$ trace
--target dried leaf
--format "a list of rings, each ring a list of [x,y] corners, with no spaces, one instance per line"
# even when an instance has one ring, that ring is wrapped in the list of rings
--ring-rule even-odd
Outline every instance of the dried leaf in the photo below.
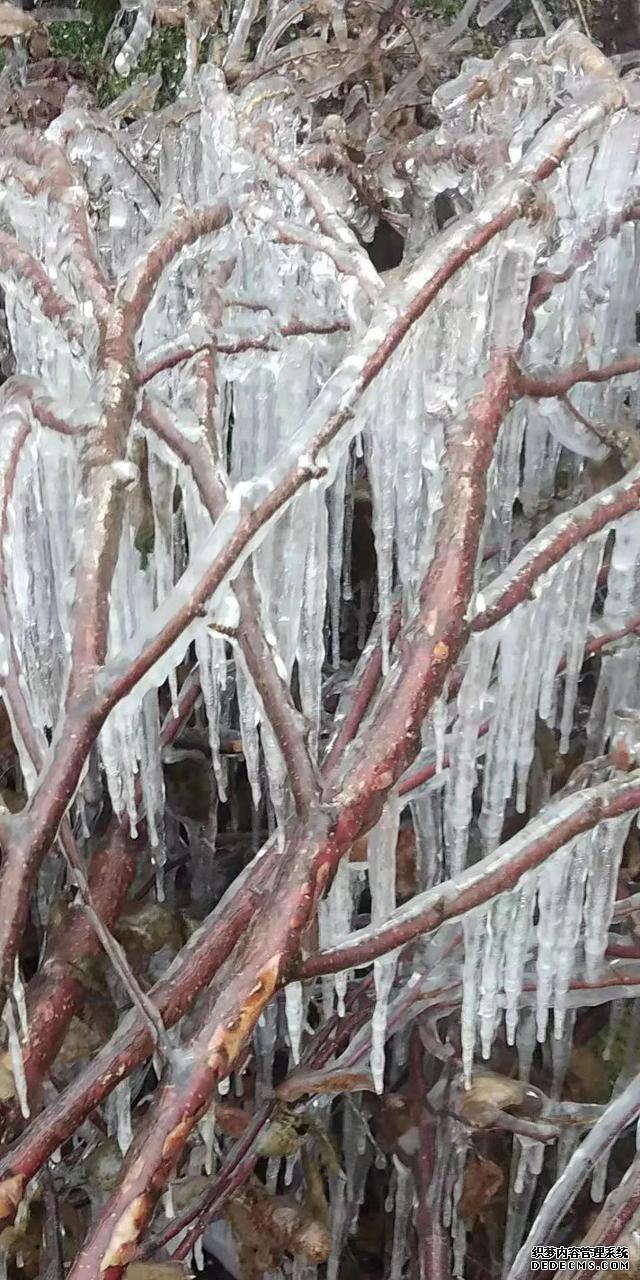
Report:
[[[241,1259],[246,1275],[256,1276],[269,1269],[285,1254],[301,1256],[311,1263],[319,1264],[327,1260],[331,1247],[331,1236],[324,1224],[315,1220],[306,1209],[285,1196],[269,1196],[262,1187],[254,1184],[243,1189],[230,1203],[228,1213],[237,1241]]]
[[[534,1087],[494,1072],[480,1071],[475,1074],[469,1089],[460,1092],[457,1101],[457,1110],[461,1119],[475,1127],[486,1127],[492,1124],[500,1111],[514,1111],[525,1116],[539,1115],[544,1101],[544,1096]]]
[[[565,1096],[573,1101],[591,1103],[605,1100],[608,1096],[607,1065],[600,1054],[587,1045],[575,1045],[572,1051],[565,1083]]]
[[[0,1102],[5,1103],[11,1101],[15,1095],[15,1086],[13,1074],[10,1063],[10,1058],[9,1054],[4,1054],[0,1060]]]
[[[126,1269],[124,1275],[126,1280],[176,1280],[189,1274],[183,1264],[178,1263],[132,1263]]]
[[[185,940],[182,921],[166,904],[151,901],[141,904],[134,904],[127,907],[119,920],[115,935],[129,954],[152,955],[167,946],[174,951],[180,950]]]
[[[86,1060],[95,1054],[102,1046],[104,1039],[95,1028],[88,1025],[77,1017],[73,1017],[67,1033],[56,1058],[56,1070],[62,1067],[67,1067],[77,1062]]]
[[[464,1219],[473,1219],[482,1214],[485,1207],[496,1195],[504,1183],[504,1174],[500,1167],[492,1161],[474,1154],[467,1162],[465,1170],[462,1190],[458,1206],[458,1213]]]
[[[37,21],[11,3],[0,3],[0,39],[8,39],[24,35],[34,30],[37,25]]]
[[[302,1140],[300,1130],[296,1117],[284,1111],[272,1120],[260,1140],[258,1149],[261,1155],[269,1157],[279,1156],[284,1157],[295,1154],[299,1150]]]

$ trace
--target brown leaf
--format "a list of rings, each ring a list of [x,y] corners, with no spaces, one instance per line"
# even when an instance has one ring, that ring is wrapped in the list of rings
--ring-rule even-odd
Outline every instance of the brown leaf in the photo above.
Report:
[[[125,1280],[177,1280],[188,1275],[186,1268],[182,1263],[133,1263],[127,1267],[124,1274]]]
[[[14,1097],[16,1092],[13,1074],[11,1069],[10,1054],[4,1054],[0,1060],[0,1102],[4,1103],[8,1102]]]
[[[462,1191],[458,1205],[458,1213],[464,1219],[473,1219],[482,1214],[485,1207],[496,1195],[504,1183],[504,1174],[500,1167],[492,1161],[474,1154],[467,1162],[464,1175]]]
[[[331,1250],[331,1237],[326,1227],[311,1216],[306,1208],[283,1196],[270,1196],[257,1183],[244,1188],[229,1204],[228,1214],[237,1239],[242,1262],[248,1275],[257,1276],[284,1254],[303,1257],[310,1262],[317,1264],[325,1262]]]
[[[215,1114],[216,1124],[227,1136],[238,1137],[245,1132],[251,1118],[250,1114],[238,1106],[217,1100],[215,1106]]]
[[[12,1222],[16,1211],[22,1200],[26,1180],[24,1175],[12,1175],[0,1182],[0,1224]]]
[[[489,1123],[497,1111],[519,1106],[524,1101],[524,1086],[520,1081],[511,1079],[493,1072],[481,1071],[475,1073],[469,1089],[460,1092],[457,1102],[457,1111],[461,1118],[471,1124],[482,1126]]]
[[[56,1058],[56,1070],[69,1066],[80,1061],[85,1061],[97,1052],[102,1046],[104,1039],[95,1028],[88,1025],[77,1017],[73,1017],[69,1025],[69,1029]]]
[[[572,1051],[565,1083],[564,1095],[571,1101],[592,1103],[602,1100],[607,1096],[608,1085],[606,1064],[600,1055],[587,1045],[576,1045]]]
[[[544,1096],[534,1087],[495,1072],[479,1071],[474,1074],[469,1090],[460,1090],[457,1101],[457,1111],[461,1119],[472,1126],[481,1128],[492,1125],[501,1111],[512,1111],[525,1116],[539,1115]]]
[[[0,39],[9,39],[26,34],[34,30],[37,25],[37,21],[11,3],[0,3]]]

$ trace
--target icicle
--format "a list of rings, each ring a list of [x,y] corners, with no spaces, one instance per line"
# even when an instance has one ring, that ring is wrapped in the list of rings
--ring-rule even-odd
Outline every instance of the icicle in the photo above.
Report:
[[[27,1009],[24,988],[20,971],[20,964],[19,957],[16,955],[14,963],[14,977],[12,989],[12,993],[18,1015],[20,1034],[22,1041],[28,1044],[28,1033],[29,1033]]]
[[[393,569],[395,521],[396,464],[397,458],[396,435],[397,413],[390,406],[398,392],[393,366],[387,368],[379,375],[376,393],[376,409],[373,413],[366,438],[370,448],[369,470],[373,495],[373,521],[378,581],[378,609],[381,628],[383,674],[388,670],[389,654],[389,627],[392,609]]]
[[[297,649],[298,670],[301,706],[310,729],[309,737],[311,750],[317,754],[320,725],[322,667],[325,653],[324,638],[324,623],[326,606],[328,521],[324,491],[320,488],[310,494],[306,509],[309,531],[304,572],[303,595]]]
[[[576,1014],[574,1009],[564,1021],[564,1026],[562,1036],[558,1036],[555,1031],[555,1026],[558,1016],[557,1005],[554,1011],[554,1035],[551,1040],[551,1050],[553,1070],[552,1074],[551,1097],[556,1100],[561,1098],[565,1078],[569,1065],[573,1048],[573,1040]]]
[[[601,1203],[605,1197],[610,1153],[607,1153],[595,1166],[591,1181],[590,1191],[590,1195],[592,1202]]]
[[[125,44],[116,57],[115,62],[115,69],[118,75],[124,77],[129,75],[132,70],[137,64],[142,51],[151,35],[156,4],[156,0],[142,0],[136,18],[133,29]]]
[[[518,1019],[518,1003],[522,988],[523,978],[532,931],[537,882],[537,875],[524,875],[513,895],[514,904],[512,920],[505,939],[504,987],[505,997],[505,1021],[507,1044],[514,1044]]]
[[[328,573],[329,587],[329,611],[331,626],[331,659],[334,670],[338,670],[340,666],[340,633],[343,567],[343,551],[345,539],[345,508],[347,483],[350,482],[351,461],[348,453],[339,466],[335,481],[330,492]]]
[[[531,622],[527,606],[521,606],[506,620],[501,632],[499,662],[497,677],[497,700],[487,739],[484,770],[482,811],[479,823],[485,845],[489,851],[497,846],[501,836],[505,806],[511,794],[519,739],[522,693],[527,687],[526,676],[523,682],[523,672],[531,669],[528,652],[531,640]]]
[[[536,1190],[537,1182],[543,1166],[545,1149],[544,1144],[514,1134],[509,1189],[507,1200],[507,1217],[503,1249],[503,1276],[506,1276],[520,1247],[528,1221],[532,1201]]]
[[[584,904],[584,940],[586,972],[589,977],[596,977],[605,953],[616,893],[619,869],[625,842],[632,818],[625,815],[619,818],[600,824],[590,833],[591,845],[590,867]]]
[[[567,871],[562,908],[562,927],[556,939],[556,953],[553,1002],[554,1010],[554,1036],[558,1041],[563,1038],[567,994],[573,974],[575,953],[580,937],[585,886],[591,848],[591,832],[585,840],[579,838],[572,847]]]
[[[129,1078],[125,1078],[116,1086],[114,1093],[116,1112],[116,1135],[118,1146],[123,1156],[127,1153],[133,1137],[131,1118],[131,1095]]]
[[[320,905],[319,917],[321,946],[327,947],[343,941],[351,929],[352,910],[351,869],[348,858],[344,858],[339,863],[328,894]],[[344,1019],[344,998],[347,994],[349,976],[348,972],[334,974],[333,978],[326,979],[326,1017],[333,1011],[333,991],[337,997],[338,1017]]]
[[[260,774],[260,754],[257,728],[258,724],[258,710],[252,685],[240,653],[236,651],[236,689],[238,704],[244,757],[253,800],[254,808],[259,809],[261,797]]]
[[[444,855],[444,843],[442,805],[442,798],[440,794],[428,793],[418,797],[410,803],[410,808],[416,843],[416,882],[418,890],[424,890],[439,882],[442,878]]]
[[[552,1001],[556,976],[556,957],[559,936],[564,927],[564,910],[565,888],[572,848],[568,847],[553,855],[543,864],[539,876],[538,898],[539,918],[537,929],[537,985],[536,998],[537,1020],[537,1037],[540,1044],[545,1041],[549,1009]]]
[[[435,747],[435,755],[436,773],[441,773],[443,765],[446,732],[448,717],[448,701],[446,687],[442,695],[435,701],[431,713],[431,718]]]
[[[371,922],[373,926],[381,923],[391,915],[396,905],[396,850],[400,815],[398,799],[394,793],[389,799],[377,826],[369,836],[368,845],[368,869],[371,898]],[[384,1084],[385,1046],[388,999],[393,985],[398,953],[394,952],[374,961],[374,978],[376,994],[376,1001],[371,1023],[371,1068],[376,1092],[382,1093]]]
[[[472,799],[476,781],[476,763],[478,748],[478,732],[486,711],[485,702],[499,638],[499,628],[493,628],[489,631],[472,637],[468,666],[458,696],[458,718],[453,731],[450,752],[451,766],[446,790],[445,825],[450,875],[455,875],[464,868],[472,808]]]
[[[482,912],[466,914],[463,919],[464,944],[463,995],[461,1015],[461,1032],[462,1054],[465,1087],[470,1087],[476,1039],[476,1023],[481,959],[484,939],[485,918]]]
[[[16,1024],[13,1007],[10,999],[5,1006],[3,1017],[8,1030],[8,1042],[12,1074],[21,1112],[23,1118],[28,1119],[30,1115],[27,1084],[20,1038]]]
[[[226,802],[226,768],[220,753],[220,727],[221,691],[225,688],[227,660],[224,641],[203,630],[196,638],[195,645],[200,674],[200,679],[207,721],[212,762],[220,800]]]
[[[367,1177],[371,1162],[372,1149],[365,1120],[356,1100],[349,1097],[344,1110],[343,1127],[343,1145],[346,1181],[347,1214],[346,1223],[348,1234],[356,1234],[360,1209],[364,1199]],[[386,1167],[386,1158],[382,1155],[383,1163]]]
[[[343,1258],[344,1241],[347,1228],[347,1209],[345,1180],[341,1176],[333,1174],[330,1180],[330,1211],[331,1251],[327,1264],[327,1280],[338,1280],[340,1265]]]
[[[163,1206],[166,1219],[172,1219],[175,1215],[175,1210],[173,1194],[173,1187],[171,1183],[169,1183],[163,1197]]]
[[[204,1247],[202,1235],[195,1242],[193,1250],[193,1264],[196,1272],[204,1271],[205,1267]]]
[[[462,1219],[457,1219],[454,1232],[453,1245],[452,1274],[459,1280],[463,1280],[467,1245],[467,1233],[465,1224]]]
[[[273,1086],[273,1069],[275,1049],[277,1037],[278,1011],[277,1001],[274,1000],[266,1006],[258,1021],[255,1034],[256,1056],[258,1073],[258,1093],[261,1098],[271,1093]]]
[[[299,1063],[304,1014],[303,997],[303,990],[301,982],[291,982],[285,988],[285,1007],[290,1046],[293,1060],[295,1064]]]
[[[607,536],[603,533],[589,540],[579,552],[579,572],[570,626],[568,630],[566,664],[564,674],[564,698],[561,722],[560,753],[568,752],[573,724],[580,672],[583,664],[585,641],[593,604],[593,600]]]
[[[413,1210],[414,1189],[412,1172],[397,1160],[394,1161],[396,1173],[395,1188],[394,1222],[392,1250],[389,1274],[389,1280],[402,1280],[405,1259],[408,1247],[408,1230]]]
[[[202,1139],[204,1148],[204,1157],[203,1161],[204,1171],[207,1176],[212,1175],[214,1164],[215,1140],[215,1106],[211,1106],[204,1116],[202,1116],[198,1123],[198,1130]]]

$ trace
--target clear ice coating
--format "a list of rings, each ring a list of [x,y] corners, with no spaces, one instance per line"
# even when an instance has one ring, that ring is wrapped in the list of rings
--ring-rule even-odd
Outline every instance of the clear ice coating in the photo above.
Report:
[[[385,286],[356,236],[371,220],[342,175],[315,173],[316,213],[289,163],[314,133],[313,108],[276,74],[232,93],[213,61],[190,73],[179,100],[150,119],[106,124],[74,104],[49,128],[45,141],[65,146],[77,183],[60,202],[45,181],[29,183],[8,139],[0,140],[3,227],[49,273],[56,304],[10,256],[0,254],[0,280],[16,371],[0,390],[3,433],[0,485],[7,504],[0,531],[6,610],[1,619],[0,674],[6,682],[11,641],[39,755],[50,749],[67,690],[77,563],[94,512],[79,495],[93,430],[106,408],[96,305],[89,292],[68,210],[90,208],[89,237],[110,284],[115,286],[184,212],[228,198],[232,217],[223,229],[188,246],[162,276],[135,337],[144,387],[174,416],[178,447],[153,434],[138,402],[125,448],[111,464],[122,491],[122,525],[110,598],[106,660],[117,666],[185,600],[225,538],[308,447],[332,413],[343,412],[345,425],[318,457],[313,479],[254,540],[247,553],[269,650],[279,676],[298,700],[310,754],[321,764],[326,667],[340,672],[342,604],[351,597],[351,541],[358,460],[366,471],[372,508],[377,604],[385,669],[394,663],[389,629],[396,600],[405,619],[416,608],[442,505],[443,458],[449,431],[479,389],[495,351],[513,351],[524,368],[542,375],[580,361],[606,363],[636,348],[638,225],[624,213],[638,186],[640,115],[624,106],[598,121],[601,79],[581,57],[577,34],[568,27],[542,41],[521,41],[488,63],[473,59],[433,96],[437,127],[408,147],[401,209],[408,222],[404,282]],[[433,742],[438,789],[410,800],[420,862],[417,888],[437,895],[439,877],[454,884],[503,847],[507,811],[544,823],[551,779],[538,761],[537,734],[544,725],[567,754],[579,715],[579,678],[588,644],[640,617],[640,517],[634,511],[572,548],[505,620],[472,635],[460,659],[457,687],[432,711],[424,742]],[[620,817],[579,836],[501,895],[465,918],[461,1048],[468,1080],[477,1054],[487,1060],[501,1019],[526,1077],[536,1042],[552,1035],[559,1065],[571,1030],[572,978],[596,979],[604,957],[628,820]],[[175,714],[180,666],[188,653],[197,664],[218,797],[227,793],[222,735],[237,729],[256,811],[267,797],[281,838],[293,808],[282,753],[242,650],[233,568],[207,609],[107,721],[77,798],[79,813],[94,805],[99,768],[113,808],[135,834],[145,819],[162,892],[166,834],[161,725],[165,682]],[[579,483],[604,452],[597,426],[638,420],[638,379],[577,383],[565,401],[522,399],[504,420],[491,469],[474,608],[481,615],[496,582],[545,522],[559,477]],[[358,380],[402,311],[514,194],[534,203],[445,282],[376,378],[360,393]],[[640,648],[623,644],[603,655],[586,735],[592,758],[606,748],[619,707],[640,708]],[[266,1011],[254,1034],[260,1098],[269,1098],[285,1023],[294,1062],[300,1053],[307,993],[294,981]],[[394,795],[369,839],[367,872],[374,929],[397,909],[397,846],[402,802]],[[374,961],[370,1067],[377,1092],[399,1059],[384,1048],[395,1027],[389,1014],[410,985],[395,952]],[[337,1240],[354,1230],[373,1151],[363,1117],[345,1111],[346,1180],[333,1179],[331,1217]],[[542,1157],[538,1143],[517,1138],[505,1262],[516,1255]],[[344,863],[334,877],[321,914],[321,945],[340,944],[353,927],[360,872]],[[390,1277],[399,1280],[405,1267],[414,1188],[404,1165],[398,1166]],[[22,991],[19,975],[3,1019],[19,1106],[29,1113],[22,1048]],[[591,103],[595,116],[557,170],[531,192],[530,171]],[[135,68],[151,31],[156,4],[141,2],[115,66],[121,75]],[[184,456],[193,447],[209,450],[227,507],[212,513]],[[203,414],[195,350],[217,346],[214,404]],[[449,1178],[449,1216],[455,1228],[455,1273],[462,1271],[465,1231],[455,1214],[462,1176],[460,1160]],[[239,65],[255,3],[234,5],[231,62]],[[26,791],[32,794],[39,769],[8,704]],[[114,1129],[123,1152],[131,1140],[130,1097],[124,1084],[115,1096]],[[324,1012],[345,1014],[350,975],[330,979]],[[273,4],[260,49],[265,58],[279,37],[281,14],[306,7]],[[435,206],[444,193],[460,216],[439,232]],[[555,284],[531,318],[528,304],[547,278]],[[481,8],[483,22],[502,7],[497,0]],[[330,17],[337,35],[342,28],[339,4]],[[476,93],[479,78],[500,92]],[[255,144],[263,129],[271,153]]]

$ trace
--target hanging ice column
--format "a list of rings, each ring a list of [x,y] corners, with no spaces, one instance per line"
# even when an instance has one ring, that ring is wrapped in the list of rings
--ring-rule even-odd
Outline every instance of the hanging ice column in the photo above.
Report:
[[[461,749],[461,759],[455,757],[446,801],[457,849],[464,840],[463,815],[470,817],[470,802],[475,780],[473,763],[483,704],[486,696],[487,673],[497,646],[493,705],[488,711],[489,725],[484,756],[482,809],[479,825],[487,849],[493,849],[500,840],[505,810],[515,783],[517,811],[526,812],[528,779],[534,755],[537,715],[553,728],[560,727],[560,751],[567,751],[573,724],[575,703],[594,596],[606,538],[603,532],[573,549],[536,584],[535,599],[522,604],[487,633],[474,637],[470,664],[461,689],[456,737]],[[559,694],[563,688],[561,711]]]
[[[535,969],[530,970],[535,997],[538,1041],[545,1040],[549,1010],[554,1010],[554,1037],[562,1038],[571,979],[582,972],[594,978],[604,957],[614,904],[619,866],[632,815],[625,815],[598,825],[551,855],[537,870],[526,872],[516,887],[464,918],[465,958],[463,981],[462,1035],[465,1078],[470,1078],[478,1033],[483,1058],[490,1056],[494,1034],[504,1009],[507,1042],[514,1043],[527,966],[535,953]],[[579,792],[563,801],[567,814],[581,804]],[[504,847],[506,852],[529,838],[521,834]],[[539,815],[540,833],[544,830],[545,810]]]
[[[377,826],[371,833],[368,840],[368,869],[371,898],[371,923],[373,927],[380,924],[390,916],[396,905],[396,851],[400,815],[398,797],[394,793],[389,799]],[[376,1000],[371,1027],[371,1067],[376,1093],[382,1093],[384,1088],[385,1046],[388,1002],[395,976],[398,952],[391,952],[374,961],[374,976]]]

